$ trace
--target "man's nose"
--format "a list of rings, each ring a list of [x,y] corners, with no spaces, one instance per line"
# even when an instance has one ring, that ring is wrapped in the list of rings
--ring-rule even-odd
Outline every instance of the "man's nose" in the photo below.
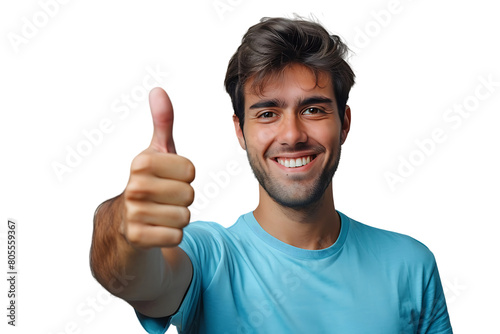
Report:
[[[280,144],[293,146],[299,143],[305,143],[308,137],[304,127],[298,115],[282,115],[283,118],[279,127],[277,135],[277,139]]]

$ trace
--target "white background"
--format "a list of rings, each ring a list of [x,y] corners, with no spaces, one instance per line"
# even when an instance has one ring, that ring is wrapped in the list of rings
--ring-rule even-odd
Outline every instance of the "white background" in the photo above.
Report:
[[[499,270],[499,155],[500,58],[498,13],[489,0],[461,1],[400,0],[352,1],[252,1],[246,0],[164,1],[70,1],[43,9],[43,1],[2,2],[0,10],[1,33],[0,92],[0,178],[1,262],[6,264],[6,227],[8,217],[18,220],[18,327],[6,326],[7,285],[5,278],[0,285],[2,332],[15,333],[142,333],[131,307],[106,293],[90,274],[88,259],[94,210],[100,202],[121,192],[126,185],[131,159],[148,145],[153,131],[148,106],[141,85],[149,67],[164,72],[161,86],[169,92],[176,111],[174,133],[178,153],[190,158],[198,169],[194,185],[198,195],[193,218],[216,221],[227,226],[257,205],[257,185],[234,138],[230,100],[222,87],[226,66],[246,30],[264,16],[313,15],[332,32],[341,36],[357,53],[349,59],[358,78],[349,101],[352,111],[352,126],[333,185],[337,209],[369,225],[409,234],[427,245],[436,255],[455,333],[492,333],[497,327],[500,309]],[[415,163],[392,189],[386,178],[388,171],[397,175],[402,160],[412,159]],[[84,132],[90,132],[106,119],[113,123],[108,132],[89,146]],[[425,155],[415,142],[428,141],[435,129],[441,129],[443,141],[429,146]],[[127,114],[116,112],[125,94],[136,97]],[[70,168],[66,161],[69,151],[79,149],[86,154]],[[229,163],[237,167],[230,179],[215,181],[213,175],[225,172]],[[447,110],[460,105],[468,115],[462,118]],[[53,167],[58,164],[69,168],[58,176]],[[480,80],[497,83],[488,88]]]

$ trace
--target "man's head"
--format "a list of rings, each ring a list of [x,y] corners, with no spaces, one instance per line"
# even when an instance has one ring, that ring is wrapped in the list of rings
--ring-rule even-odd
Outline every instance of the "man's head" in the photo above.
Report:
[[[347,49],[336,36],[331,36],[318,24],[301,20],[277,19],[264,20],[250,28],[237,52],[231,59],[226,78],[226,88],[231,96],[235,112],[234,121],[236,133],[241,146],[246,149],[251,167],[262,189],[261,195],[269,197],[284,207],[297,208],[311,207],[320,202],[331,182],[340,158],[340,150],[350,128],[350,109],[345,105],[354,79],[353,72],[343,58]]]
[[[343,116],[350,90],[354,83],[354,73],[345,60],[347,49],[338,36],[330,35],[320,24],[299,19],[271,18],[263,18],[261,22],[251,27],[242,39],[242,43],[236,52],[230,60],[225,80],[226,90],[231,98],[235,114],[238,118],[243,130],[245,112],[244,107],[245,101],[244,88],[251,78],[251,88],[257,92],[262,91],[268,80],[281,75],[286,68],[293,64],[301,64],[311,69],[316,77],[322,72],[327,73],[331,76],[340,119],[343,120]]]

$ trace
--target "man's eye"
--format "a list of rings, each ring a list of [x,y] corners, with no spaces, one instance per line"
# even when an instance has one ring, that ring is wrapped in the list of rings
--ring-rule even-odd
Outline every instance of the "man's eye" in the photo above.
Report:
[[[264,112],[259,115],[260,118],[270,118],[275,116],[275,113],[270,111],[266,111],[268,112]]]
[[[311,107],[306,109],[303,111],[303,114],[316,114],[324,112],[320,109],[315,107]]]

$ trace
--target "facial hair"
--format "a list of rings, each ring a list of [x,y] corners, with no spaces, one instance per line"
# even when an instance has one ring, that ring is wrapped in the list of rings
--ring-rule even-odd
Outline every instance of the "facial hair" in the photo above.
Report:
[[[324,194],[330,184],[339,164],[341,152],[341,145],[338,145],[336,152],[331,158],[334,162],[333,164],[327,163],[328,168],[323,169],[320,175],[316,178],[311,186],[303,187],[299,190],[304,196],[292,196],[286,185],[280,183],[270,175],[265,173],[257,157],[252,156],[250,152],[247,149],[247,155],[252,170],[259,183],[272,199],[281,206],[296,209],[309,207],[318,202]],[[298,183],[296,187],[302,187]]]

